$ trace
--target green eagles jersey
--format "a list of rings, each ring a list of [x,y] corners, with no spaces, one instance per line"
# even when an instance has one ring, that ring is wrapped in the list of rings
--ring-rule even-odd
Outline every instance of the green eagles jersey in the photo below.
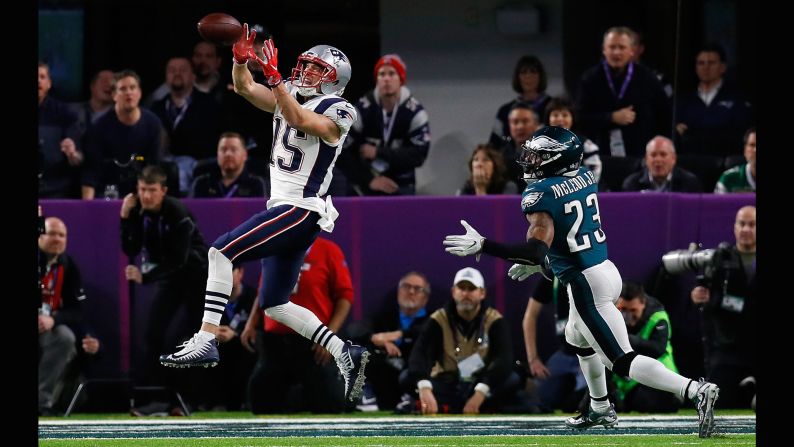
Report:
[[[542,211],[549,213],[554,221],[554,237],[548,255],[552,271],[564,283],[570,282],[572,276],[607,259],[606,236],[601,229],[599,205],[596,192],[598,187],[592,172],[585,167],[581,167],[573,177],[559,176],[542,179],[527,186],[522,195],[521,207],[524,214]]]
[[[749,169],[746,163],[725,171],[719,179],[714,191],[716,193],[730,193],[751,192],[755,192],[755,182],[751,182],[751,174],[748,173]]]

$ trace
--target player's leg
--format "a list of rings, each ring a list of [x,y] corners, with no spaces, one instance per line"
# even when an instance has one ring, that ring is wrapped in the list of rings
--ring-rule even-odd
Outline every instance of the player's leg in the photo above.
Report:
[[[638,355],[631,349],[625,324],[620,311],[613,305],[620,293],[621,285],[620,275],[615,265],[608,261],[585,270],[569,284],[573,307],[581,318],[577,323],[577,328],[600,356],[605,365],[615,373],[634,380],[646,386],[676,394],[682,397],[695,400],[700,416],[700,437],[709,437],[713,428],[713,405],[718,396],[718,389],[715,385],[702,380],[695,382],[668,369],[658,360],[642,355]]]
[[[209,264],[203,317],[201,329],[175,353],[161,356],[160,361],[163,365],[175,367],[214,366],[219,360],[215,336],[232,289],[232,261],[244,262],[269,256],[290,243],[291,230],[298,228],[304,229],[301,233],[312,232],[314,238],[320,230],[316,223],[319,217],[316,213],[292,206],[285,205],[270,208],[253,216],[241,225],[222,235],[213,243],[208,253]],[[298,241],[306,243],[307,248],[311,241]]]
[[[609,427],[617,425],[618,419],[614,409],[614,404],[610,403],[607,396],[607,389],[605,365],[593,348],[591,343],[578,328],[582,326],[581,317],[572,304],[569,311],[569,319],[565,329],[566,342],[571,345],[576,353],[588,390],[590,398],[590,404],[588,410],[583,412],[579,415],[566,420],[566,425],[571,428],[586,429],[598,425]]]
[[[365,378],[364,372],[370,354],[362,347],[343,341],[318,319],[312,311],[289,301],[290,296],[298,278],[305,254],[305,249],[270,256],[262,260],[263,274],[263,282],[260,288],[259,304],[267,316],[289,327],[309,340],[322,346],[330,352],[336,360],[337,365],[345,380],[345,396],[353,400],[361,393]]]

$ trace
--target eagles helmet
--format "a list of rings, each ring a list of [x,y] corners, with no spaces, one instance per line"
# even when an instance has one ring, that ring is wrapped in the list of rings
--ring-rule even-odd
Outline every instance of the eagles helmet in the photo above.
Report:
[[[562,127],[552,126],[547,126],[538,130],[523,144],[518,156],[517,163],[522,166],[524,173],[524,179],[528,181],[538,180],[544,178],[562,175],[571,171],[576,171],[580,167],[583,156],[583,146],[578,137],[571,131]]]
[[[333,94],[341,96],[346,85],[350,80],[352,69],[347,57],[337,48],[326,45],[317,45],[299,55],[297,65],[292,71],[292,82],[299,89],[299,93],[303,96],[313,96],[323,94]],[[305,83],[303,74],[307,62],[311,62],[323,67],[323,72],[319,80],[313,84]]]

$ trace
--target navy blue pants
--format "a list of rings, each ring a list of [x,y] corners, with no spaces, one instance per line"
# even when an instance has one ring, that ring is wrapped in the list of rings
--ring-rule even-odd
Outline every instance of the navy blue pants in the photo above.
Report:
[[[259,304],[263,309],[287,303],[297,280],[306,252],[319,234],[320,228],[317,223],[320,217],[318,213],[289,205],[280,205],[256,214],[231,231],[220,236],[212,245],[234,263],[242,263],[261,258],[262,272],[262,283],[260,287]]]

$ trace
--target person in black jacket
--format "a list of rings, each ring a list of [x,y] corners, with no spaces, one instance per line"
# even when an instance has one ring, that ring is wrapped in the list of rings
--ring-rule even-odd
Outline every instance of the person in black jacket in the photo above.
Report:
[[[641,157],[645,143],[655,135],[670,135],[672,107],[661,83],[651,69],[639,63],[633,62],[635,32],[627,27],[612,27],[605,32],[603,40],[603,61],[584,72],[580,81],[577,100],[577,107],[580,112],[578,124],[582,126],[583,133],[591,138],[600,149],[602,156],[628,156]]]
[[[756,374],[758,338],[755,328],[757,315],[756,290],[756,207],[747,205],[738,210],[734,225],[736,243],[733,247],[724,242],[714,253],[714,272],[708,275],[708,284],[695,286],[690,295],[692,301],[702,313],[704,334],[704,352],[706,373],[709,379],[720,386],[720,403],[726,408],[755,408],[754,386]]]
[[[120,213],[122,250],[130,257],[131,263],[125,267],[126,279],[139,284],[157,284],[157,289],[146,324],[145,334],[146,352],[141,377],[145,383],[160,382],[162,370],[157,363],[159,354],[169,349],[172,343],[165,344],[166,335],[181,305],[186,307],[188,322],[202,318],[204,305],[204,282],[200,279],[206,277],[208,265],[207,253],[208,248],[192,214],[178,199],[167,195],[166,175],[160,166],[151,165],[144,168],[138,176],[137,185],[137,194],[131,193],[124,197]],[[190,333],[181,327],[177,334],[185,339],[189,338]],[[132,260],[141,252],[141,267],[134,265]]]
[[[676,166],[676,152],[673,142],[669,138],[658,135],[649,141],[646,147],[645,166],[640,170],[629,175],[624,181],[622,187],[622,191],[647,192],[674,192],[699,193],[703,191],[700,180],[692,173],[682,168]]]
[[[52,415],[55,411],[53,407],[57,399],[55,392],[56,386],[62,381],[68,365],[77,356],[75,328],[80,327],[83,319],[81,303],[85,298],[79,269],[73,259],[65,253],[67,238],[67,230],[63,221],[56,217],[48,217],[45,221],[45,232],[39,236],[39,273],[41,294],[38,315],[39,350],[38,373],[38,406],[40,415]]]
[[[442,308],[432,313],[412,351],[409,361],[408,373],[400,383],[403,390],[409,393],[418,388],[421,414],[452,413],[472,414],[499,411],[509,398],[514,397],[519,387],[520,379],[512,369],[513,362],[512,349],[506,321],[496,309],[482,305],[486,292],[483,277],[478,270],[468,267],[458,271],[453,282],[452,299]]]

